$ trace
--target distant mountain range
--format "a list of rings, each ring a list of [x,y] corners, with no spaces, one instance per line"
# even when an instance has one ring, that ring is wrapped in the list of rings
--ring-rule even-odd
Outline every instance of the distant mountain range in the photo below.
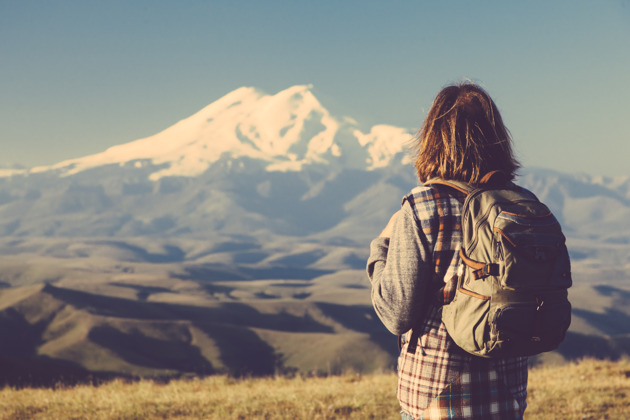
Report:
[[[211,231],[233,234],[276,233],[290,235],[340,236],[351,240],[364,241],[374,234],[397,205],[401,196],[417,183],[406,150],[413,135],[406,129],[384,125],[373,126],[369,133],[362,133],[352,118],[334,118],[316,99],[309,86],[295,86],[273,95],[267,95],[253,88],[237,89],[185,119],[155,135],[110,148],[101,153],[69,160],[47,167],[5,170],[0,178],[0,233],[13,236],[97,236],[178,235]],[[630,177],[614,179],[562,174],[547,170],[527,170],[519,181],[542,197],[562,220],[570,235],[616,243],[628,243],[630,233]]]
[[[378,234],[405,194],[418,183],[407,150],[412,133],[402,128],[378,124],[364,134],[352,118],[332,116],[316,99],[309,86],[295,86],[271,96],[249,87],[234,91],[160,133],[87,156],[45,167],[0,170],[0,287],[0,330],[12,335],[28,330],[24,344],[0,347],[0,362],[26,354],[44,364],[43,357],[78,365],[72,369],[131,374],[168,374],[175,372],[270,372],[279,367],[311,370],[378,369],[395,360],[384,328],[370,315],[369,294],[363,272],[369,241]],[[625,289],[630,272],[630,177],[611,178],[566,174],[547,169],[525,169],[517,181],[538,195],[562,222],[570,249],[576,286],[575,342],[588,342],[592,335],[603,341],[601,354],[625,354],[626,327],[604,329],[605,320],[629,316]],[[252,352],[232,353],[233,347],[244,340],[264,355],[264,362],[251,362]],[[164,354],[152,359],[148,349],[159,342],[180,356],[174,361]],[[366,347],[364,356],[352,351],[354,360],[339,359],[357,339]],[[297,338],[311,346],[328,342],[326,350],[315,356]],[[88,358],[89,351],[99,355],[107,363]],[[133,343],[132,347],[112,344],[112,340]],[[380,361],[371,365],[365,353]],[[193,354],[196,365],[185,362]]]

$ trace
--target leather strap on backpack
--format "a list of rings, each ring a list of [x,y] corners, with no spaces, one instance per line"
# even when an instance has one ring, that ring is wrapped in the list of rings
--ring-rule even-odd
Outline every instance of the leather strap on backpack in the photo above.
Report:
[[[466,183],[455,181],[447,181],[439,178],[435,178],[425,182],[424,185],[434,187],[444,186],[463,194],[466,196],[475,189]],[[459,196],[453,195],[455,197],[459,199]]]
[[[508,177],[504,172],[497,170],[491,171],[484,175],[479,182],[480,186],[483,186],[484,188],[493,187],[493,188],[506,186],[510,183],[510,179]]]
[[[465,265],[474,269],[473,274],[475,280],[482,279],[489,276],[499,276],[499,265],[492,263],[485,263],[473,260],[467,257],[464,253],[460,248],[459,255]]]
[[[509,186],[511,182],[508,176],[503,171],[495,170],[487,173],[483,176],[477,185],[469,184],[462,181],[446,180],[439,178],[432,178],[424,183],[425,186],[443,185],[462,193],[468,195],[476,189],[479,188],[500,188]]]

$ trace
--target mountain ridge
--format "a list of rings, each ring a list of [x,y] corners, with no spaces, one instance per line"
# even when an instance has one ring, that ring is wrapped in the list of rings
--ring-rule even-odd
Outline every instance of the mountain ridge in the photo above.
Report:
[[[323,107],[312,91],[312,85],[296,85],[271,96],[253,87],[244,87],[234,90],[188,117],[153,135],[109,148],[103,152],[63,161],[53,165],[36,167],[29,170],[10,169],[0,172],[0,176],[46,172],[58,170],[66,177],[99,166],[116,164],[123,166],[131,162],[139,168],[149,162],[155,166],[166,165],[148,175],[152,181],[167,176],[198,176],[224,156],[235,158],[247,157],[267,162],[266,169],[270,171],[299,171],[306,165],[322,164],[337,169],[341,167],[367,169],[385,166],[398,154],[401,159],[405,141],[412,137],[406,129],[383,124],[373,126],[367,134],[360,131],[356,122],[350,118],[335,118]]]

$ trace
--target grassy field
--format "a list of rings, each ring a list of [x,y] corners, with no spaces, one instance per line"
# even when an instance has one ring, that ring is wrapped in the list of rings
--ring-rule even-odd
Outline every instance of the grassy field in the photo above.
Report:
[[[0,419],[8,419],[262,419],[397,419],[399,410],[395,395],[396,379],[393,374],[353,375],[306,378],[301,377],[287,378],[233,379],[222,375],[201,379],[172,381],[166,384],[144,381],[129,384],[118,380],[98,386],[61,387],[56,389],[18,389],[6,388],[0,390]],[[626,419],[630,414],[630,361],[615,362],[584,360],[578,363],[531,369],[528,403],[526,419]]]

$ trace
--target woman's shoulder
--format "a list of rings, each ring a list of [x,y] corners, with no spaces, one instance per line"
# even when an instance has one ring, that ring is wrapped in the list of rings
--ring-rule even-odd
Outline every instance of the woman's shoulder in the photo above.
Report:
[[[453,196],[444,191],[444,190],[429,186],[419,185],[411,190],[408,194],[404,196],[403,201],[403,205],[405,201],[409,202],[412,207],[420,205],[431,205],[437,201],[449,199]]]
[[[420,184],[409,191],[405,196],[406,199],[416,199],[420,200],[425,199],[433,195],[434,189],[429,186],[425,186]]]
[[[513,183],[515,190],[516,190],[522,193],[528,194],[534,197],[536,197],[536,196],[533,192],[526,188],[520,185],[514,184]]]
[[[449,194],[439,189],[427,186],[421,185],[412,189],[408,194],[404,196],[402,201],[403,207],[407,204],[418,219],[431,218],[438,215],[438,208],[445,210],[448,214],[450,208],[458,205],[457,200]]]

